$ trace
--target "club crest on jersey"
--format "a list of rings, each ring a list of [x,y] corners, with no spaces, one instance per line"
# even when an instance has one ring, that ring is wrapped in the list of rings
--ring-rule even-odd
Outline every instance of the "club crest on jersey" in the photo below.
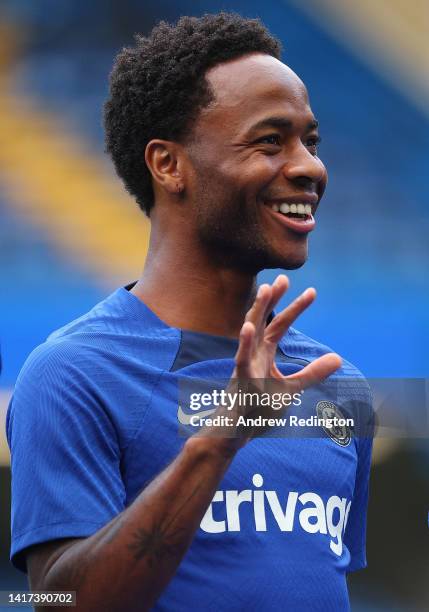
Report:
[[[322,425],[324,430],[333,441],[339,445],[344,447],[349,445],[351,440],[351,429],[345,424],[339,424],[333,424],[332,426]],[[344,416],[336,405],[329,401],[324,400],[318,402],[316,406],[317,417],[328,423],[329,423],[329,420],[345,420]]]

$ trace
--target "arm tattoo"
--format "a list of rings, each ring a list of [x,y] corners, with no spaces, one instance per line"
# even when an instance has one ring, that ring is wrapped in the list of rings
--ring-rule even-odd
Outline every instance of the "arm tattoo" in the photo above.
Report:
[[[138,529],[135,533],[135,541],[129,547],[134,554],[134,558],[138,561],[147,556],[148,566],[153,567],[158,562],[167,557],[176,557],[180,555],[181,551],[181,547],[174,543],[183,529],[179,529],[172,533],[167,533],[161,524],[155,524],[151,532],[142,528]]]

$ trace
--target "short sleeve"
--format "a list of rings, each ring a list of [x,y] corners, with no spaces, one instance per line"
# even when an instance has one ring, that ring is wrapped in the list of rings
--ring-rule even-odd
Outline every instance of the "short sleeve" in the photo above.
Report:
[[[22,553],[28,546],[59,538],[90,536],[125,508],[125,492],[120,469],[120,452],[117,433],[85,365],[88,360],[70,343],[61,343],[41,346],[30,355],[18,379],[8,412],[6,426],[11,455],[12,483],[12,536],[11,561],[17,568],[25,571],[25,560]]]
[[[372,446],[373,439],[372,436],[358,438],[358,462],[355,483],[355,488],[352,500],[345,530],[344,541],[350,553],[351,558],[349,566],[346,571],[350,572],[365,568],[367,564],[366,557],[366,535],[367,513],[369,486],[369,480],[371,464]]]

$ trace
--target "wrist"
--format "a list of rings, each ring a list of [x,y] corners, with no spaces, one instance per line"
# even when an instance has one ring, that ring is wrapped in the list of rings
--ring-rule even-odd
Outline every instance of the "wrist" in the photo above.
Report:
[[[192,436],[185,442],[185,449],[190,451],[201,459],[218,460],[228,463],[232,460],[237,452],[243,445],[243,440],[235,437],[233,438],[225,438],[225,437],[205,435],[200,432]]]

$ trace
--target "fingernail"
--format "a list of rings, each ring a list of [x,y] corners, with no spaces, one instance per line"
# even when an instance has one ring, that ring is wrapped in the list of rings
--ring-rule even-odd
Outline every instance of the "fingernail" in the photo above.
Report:
[[[305,297],[305,298],[309,296],[309,294],[313,292],[314,290],[314,289],[310,287],[311,288],[307,288],[303,293],[302,296]]]

